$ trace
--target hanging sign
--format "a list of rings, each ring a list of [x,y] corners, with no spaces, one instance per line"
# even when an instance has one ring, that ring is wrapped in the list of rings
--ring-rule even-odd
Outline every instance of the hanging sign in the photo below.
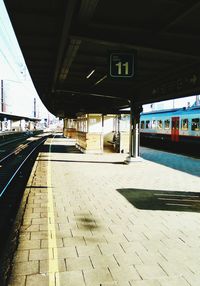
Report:
[[[134,75],[134,55],[130,53],[122,53],[114,52],[110,54],[110,76],[114,78],[132,78]]]

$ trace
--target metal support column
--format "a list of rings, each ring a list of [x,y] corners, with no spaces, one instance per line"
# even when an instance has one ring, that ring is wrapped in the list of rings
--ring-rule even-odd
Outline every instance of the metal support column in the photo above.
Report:
[[[136,105],[131,102],[130,109],[130,136],[129,151],[129,155],[126,160],[125,163],[135,162],[142,161],[141,157],[139,157],[139,149],[140,143],[139,128],[140,116],[140,112],[142,112],[142,106]]]
[[[4,112],[4,91],[3,80],[1,80],[1,112]]]
[[[101,150],[103,154],[104,150],[104,114],[102,114],[102,119],[101,117],[102,121],[102,125],[101,136],[101,144],[100,142],[101,146]]]
[[[33,114],[34,112],[33,117],[36,118],[36,98],[34,98],[34,110]]]

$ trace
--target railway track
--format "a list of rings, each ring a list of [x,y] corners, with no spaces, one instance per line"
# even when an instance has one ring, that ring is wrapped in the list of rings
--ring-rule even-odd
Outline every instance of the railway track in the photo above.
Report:
[[[24,139],[13,146],[12,143],[6,145],[6,149],[3,154],[1,152],[0,161],[0,235],[0,285],[2,286],[6,285],[6,281],[9,274],[9,266],[15,248],[17,244],[18,229],[19,227],[16,222],[14,225],[15,220],[28,179],[32,169],[34,163],[40,148],[49,135],[37,137],[31,137],[24,140]]]

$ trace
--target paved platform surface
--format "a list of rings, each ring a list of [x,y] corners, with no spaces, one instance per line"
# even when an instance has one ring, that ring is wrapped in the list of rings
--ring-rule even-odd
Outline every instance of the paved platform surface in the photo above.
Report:
[[[123,165],[126,154],[87,155],[74,152],[74,148],[69,146],[68,151],[75,153],[66,153],[66,146],[70,142],[62,138],[47,140],[44,150],[40,154],[35,164],[24,195],[26,207],[22,224],[18,248],[14,257],[10,286],[43,286],[47,285],[60,286],[184,286],[200,286],[200,207],[200,160],[145,148],[141,149],[142,162],[136,162],[129,165]]]

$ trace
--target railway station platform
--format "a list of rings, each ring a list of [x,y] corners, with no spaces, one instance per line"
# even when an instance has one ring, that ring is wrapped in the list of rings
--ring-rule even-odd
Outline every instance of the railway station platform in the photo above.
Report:
[[[175,286],[199,286],[200,280],[200,177],[200,160],[160,151],[156,151],[146,148],[141,148],[142,162],[137,162],[127,165],[123,164],[127,154],[109,154],[99,155],[83,154],[76,150],[69,139],[61,138],[52,138],[47,140],[43,149],[40,153],[34,166],[26,188],[19,213],[24,213],[19,236],[19,244],[14,256],[11,277],[9,286],[44,286],[48,285],[57,286]]]

